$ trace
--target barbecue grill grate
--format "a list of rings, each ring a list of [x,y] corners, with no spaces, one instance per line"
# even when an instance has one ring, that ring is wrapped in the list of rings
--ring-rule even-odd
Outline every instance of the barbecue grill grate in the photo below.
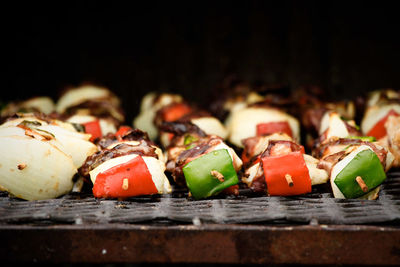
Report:
[[[24,224],[29,223],[38,224],[69,224],[112,223],[131,223],[165,221],[171,224],[178,223],[191,223],[195,221],[217,223],[309,223],[313,221],[325,224],[370,224],[383,223],[398,224],[400,220],[400,172],[390,172],[386,181],[382,186],[379,199],[375,201],[334,199],[330,193],[312,193],[303,196],[289,197],[279,197],[253,196],[246,194],[246,190],[242,190],[243,196],[235,198],[218,198],[196,201],[188,199],[186,195],[180,196],[174,195],[137,197],[122,201],[114,200],[95,199],[92,195],[70,194],[58,199],[35,201],[26,201],[10,198],[4,192],[0,197],[0,224]]]

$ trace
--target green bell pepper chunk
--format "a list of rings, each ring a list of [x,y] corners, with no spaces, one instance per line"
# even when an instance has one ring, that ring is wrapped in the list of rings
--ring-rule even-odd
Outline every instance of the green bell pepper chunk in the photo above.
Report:
[[[369,149],[360,152],[345,166],[337,176],[334,182],[346,198],[357,198],[367,193],[378,186],[386,179],[386,175],[382,165],[379,159],[375,153]],[[368,188],[368,192],[363,192],[356,180],[356,176],[361,176]]]
[[[238,184],[239,181],[230,156],[226,149],[219,149],[206,154],[186,164],[183,168],[183,172],[189,189],[195,199],[207,198],[208,197],[214,195],[231,186]],[[213,170],[223,175],[223,179],[220,180],[211,174]]]
[[[376,141],[376,138],[372,136],[348,136],[349,139],[358,139],[364,141],[372,142]]]
[[[198,139],[197,137],[196,139],[196,137],[189,134],[187,135],[185,135],[184,140],[184,145],[189,145],[194,142],[199,140]]]
[[[184,145],[186,145],[186,150],[190,149],[195,147],[197,145],[194,143],[192,143],[198,141],[198,138],[195,137],[189,134],[184,137]]]

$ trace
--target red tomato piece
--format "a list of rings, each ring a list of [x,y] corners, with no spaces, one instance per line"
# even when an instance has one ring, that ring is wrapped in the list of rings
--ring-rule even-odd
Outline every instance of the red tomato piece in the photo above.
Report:
[[[292,131],[289,124],[285,121],[280,121],[282,122],[277,122],[261,123],[256,126],[257,127],[256,131],[257,135],[258,136],[276,133],[285,133],[292,137]]]
[[[95,197],[115,198],[122,197],[129,197],[134,196],[156,194],[158,191],[152,179],[152,177],[148,169],[146,164],[141,156],[137,156],[125,163],[117,165],[103,172],[98,174],[93,187],[93,193]]]
[[[120,126],[118,130],[115,134],[115,136],[120,137],[121,137],[131,130],[132,130],[132,128],[128,126]]]
[[[392,110],[390,110],[385,117],[384,117],[374,125],[371,130],[367,133],[367,136],[372,136],[376,138],[376,139],[380,139],[385,136],[387,135],[386,129],[385,126],[384,126],[389,116],[400,116],[396,111]]]
[[[165,109],[163,112],[163,120],[168,122],[175,121],[179,119],[185,115],[191,112],[191,108],[187,105],[183,103],[178,103],[165,108],[167,109]]]
[[[83,123],[85,130],[85,132],[91,134],[90,142],[91,140],[92,142],[97,138],[102,136],[102,133],[99,120],[94,120],[96,121],[92,121],[85,123]]]
[[[281,156],[274,156],[264,157],[261,159],[268,191],[270,195],[280,196],[297,195],[311,192],[311,180],[309,174],[309,172],[301,152],[297,151]],[[286,176],[288,175],[292,182],[291,186]]]

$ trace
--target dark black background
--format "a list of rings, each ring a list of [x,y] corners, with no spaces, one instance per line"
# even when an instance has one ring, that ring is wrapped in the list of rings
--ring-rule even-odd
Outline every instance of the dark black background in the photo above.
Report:
[[[400,61],[399,12],[395,6],[381,1],[370,4],[365,2],[311,1],[158,1],[132,2],[114,1],[100,4],[94,1],[37,3],[39,2],[14,2],[2,8],[2,24],[3,61],[6,71],[3,79],[1,100],[22,99],[37,95],[49,95],[55,99],[65,86],[73,86],[85,81],[92,81],[108,87],[123,98],[123,106],[130,120],[136,114],[141,97],[148,91],[159,90],[173,90],[195,101],[207,103],[209,94],[226,75],[233,73],[250,82],[285,83],[296,89],[297,85],[312,84],[320,85],[335,98],[351,97],[369,90],[385,87],[400,87],[399,65]]]

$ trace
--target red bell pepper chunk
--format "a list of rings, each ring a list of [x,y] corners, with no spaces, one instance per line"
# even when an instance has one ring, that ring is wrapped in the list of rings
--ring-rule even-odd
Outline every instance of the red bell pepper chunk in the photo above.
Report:
[[[181,118],[185,115],[191,112],[191,108],[187,105],[183,103],[178,103],[168,107],[163,111],[163,120],[167,122],[175,121]]]
[[[257,128],[256,130],[257,136],[266,135],[276,133],[285,133],[292,137],[292,131],[289,124],[285,121],[280,121],[282,122],[277,122],[261,123],[256,126]]]
[[[377,139],[379,139],[387,135],[385,124],[389,116],[400,116],[396,111],[392,110],[390,110],[385,117],[384,117],[374,125],[371,130],[367,133],[367,136],[372,136],[376,138]]]
[[[272,156],[264,157],[261,159],[268,191],[270,195],[282,196],[297,195],[311,192],[311,180],[309,174],[309,172],[301,152],[297,151],[298,152],[291,152],[288,154],[280,156]],[[287,179],[286,176],[290,176]],[[292,183],[289,182],[291,179]]]
[[[92,142],[97,138],[101,137],[102,135],[102,133],[99,120],[94,120],[96,121],[92,121],[85,123],[83,123],[85,130],[85,132],[91,134],[90,142],[91,140]]]
[[[120,126],[118,130],[115,134],[116,137],[121,137],[131,130],[132,130],[132,128],[128,126]]]
[[[113,167],[97,175],[93,188],[93,193],[95,197],[115,198],[154,194],[159,193],[152,179],[152,177],[144,161],[141,156],[137,156],[127,162]]]

